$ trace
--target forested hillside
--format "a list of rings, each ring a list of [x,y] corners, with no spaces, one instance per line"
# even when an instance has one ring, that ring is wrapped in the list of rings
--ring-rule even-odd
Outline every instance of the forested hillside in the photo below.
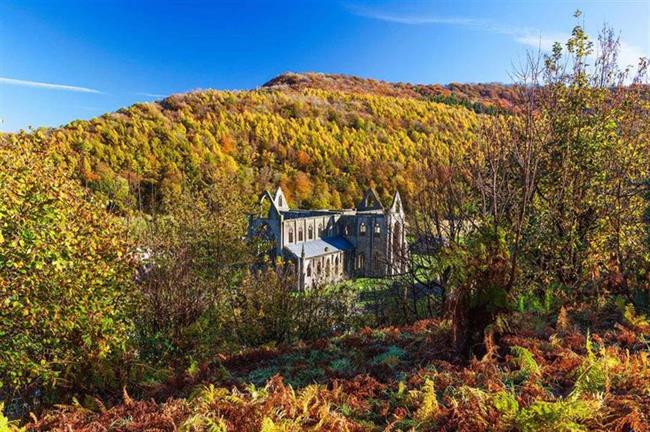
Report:
[[[386,200],[397,188],[404,194],[407,202],[416,189],[417,177],[423,153],[433,151],[443,157],[450,152],[459,152],[472,138],[472,131],[479,121],[476,113],[461,106],[452,106],[416,97],[404,97],[368,88],[370,81],[356,80],[352,89],[344,77],[330,77],[328,82],[341,83],[341,89],[273,87],[250,91],[232,92],[209,90],[171,96],[157,103],[140,104],[88,121],[77,121],[58,129],[36,131],[31,137],[42,139],[43,145],[53,145],[77,173],[84,185],[108,195],[118,208],[142,206],[148,210],[179,194],[183,183],[208,181],[216,176],[235,176],[246,193],[254,196],[264,189],[281,185],[294,205],[313,207],[351,207],[367,187],[376,187]]]

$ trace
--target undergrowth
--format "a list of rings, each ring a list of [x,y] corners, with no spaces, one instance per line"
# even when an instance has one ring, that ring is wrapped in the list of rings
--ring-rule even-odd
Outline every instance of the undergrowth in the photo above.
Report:
[[[496,352],[465,365],[449,350],[448,322],[434,320],[420,321],[409,327],[372,329],[306,344],[253,350],[224,357],[218,366],[219,374],[212,374],[209,367],[199,366],[197,373],[163,383],[150,391],[152,399],[132,400],[126,392],[121,403],[111,407],[65,406],[45,413],[27,426],[32,430],[77,431],[111,430],[252,431],[491,431],[647,431],[650,418],[650,357],[648,353],[648,329],[642,315],[629,309],[620,311],[621,325],[598,327],[597,322],[610,322],[587,307],[563,309],[558,327],[547,326],[541,331],[528,314],[516,314],[509,318],[510,332],[501,336]],[[594,326],[589,329],[575,323],[586,317]]]

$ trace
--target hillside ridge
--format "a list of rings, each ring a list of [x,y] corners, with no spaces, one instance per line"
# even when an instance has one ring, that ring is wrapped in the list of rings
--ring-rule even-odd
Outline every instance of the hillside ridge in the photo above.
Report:
[[[404,82],[392,82],[370,78],[364,78],[352,75],[311,72],[302,73],[286,72],[271,79],[262,85],[262,88],[290,88],[296,90],[310,88],[357,93],[366,93],[387,96],[412,98],[445,103],[453,105],[463,105],[477,112],[511,111],[517,102],[517,93],[514,85],[499,83],[460,83],[454,82],[447,84],[419,84]]]

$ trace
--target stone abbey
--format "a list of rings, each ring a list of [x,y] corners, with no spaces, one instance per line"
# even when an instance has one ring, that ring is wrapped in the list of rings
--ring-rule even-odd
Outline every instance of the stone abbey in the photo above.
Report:
[[[265,191],[260,200],[260,212],[249,217],[248,236],[268,240],[272,245],[271,255],[292,263],[295,269],[298,288],[303,289],[357,277],[384,277],[403,273],[406,269],[406,258],[407,249],[405,235],[404,211],[400,195],[396,192],[389,207],[384,207],[373,189],[367,191],[355,209],[321,210],[290,209],[282,191],[279,187],[273,196]]]

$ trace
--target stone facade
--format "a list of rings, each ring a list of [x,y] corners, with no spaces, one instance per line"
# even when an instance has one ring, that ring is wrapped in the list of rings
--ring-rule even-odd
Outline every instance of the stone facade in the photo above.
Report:
[[[399,193],[395,194],[390,207],[385,209],[374,190],[368,190],[356,209],[330,210],[310,210],[290,209],[282,191],[279,187],[273,196],[266,191],[260,199],[260,213],[249,217],[249,237],[259,236],[273,243],[272,255],[283,258],[294,265],[299,289],[337,282],[351,277],[383,277],[399,274],[406,271],[406,249],[404,211]]]

